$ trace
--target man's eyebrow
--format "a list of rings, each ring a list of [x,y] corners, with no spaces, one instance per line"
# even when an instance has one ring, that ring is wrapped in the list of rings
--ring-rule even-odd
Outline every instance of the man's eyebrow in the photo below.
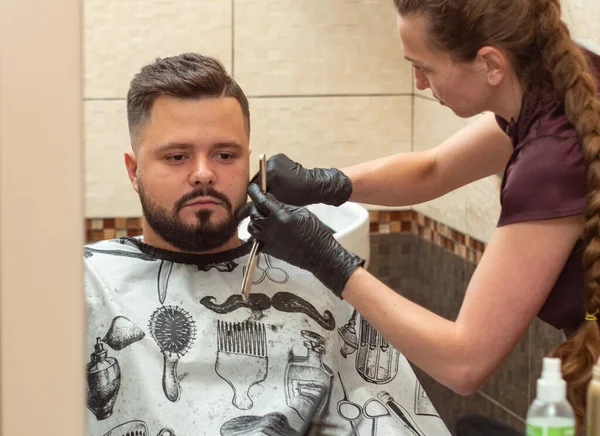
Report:
[[[158,146],[157,149],[158,152],[166,152],[172,150],[188,150],[194,148],[192,144],[181,142],[168,142],[168,143]],[[236,142],[227,141],[225,142],[219,142],[213,145],[212,148],[214,150],[231,149],[235,149],[237,151],[241,151],[245,148],[242,145]]]
[[[220,143],[216,143],[213,147],[213,149],[217,150],[224,149],[234,149],[237,151],[241,151],[245,148],[242,145],[236,142],[218,142]]]
[[[160,152],[164,152],[172,150],[190,149],[194,147],[190,144],[188,143],[176,142],[168,142],[157,147],[157,151]]]

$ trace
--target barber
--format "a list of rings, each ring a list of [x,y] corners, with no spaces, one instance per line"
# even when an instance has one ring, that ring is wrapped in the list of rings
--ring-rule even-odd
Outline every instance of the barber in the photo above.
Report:
[[[552,353],[562,359],[569,399],[575,409],[580,429],[585,415],[585,391],[592,364],[599,358],[600,336],[597,320],[600,303],[600,160],[600,105],[592,62],[600,69],[599,58],[579,48],[571,39],[557,0],[490,0],[441,2],[437,0],[395,0],[403,54],[413,64],[417,89],[431,88],[435,97],[462,118],[484,113],[480,118],[431,150],[399,154],[342,169],[326,168],[307,169],[283,155],[272,156],[267,165],[268,194],[263,194],[255,182],[248,189],[252,202],[248,231],[263,244],[263,251],[311,272],[333,292],[353,306],[396,348],[435,379],[460,394],[472,395],[500,366],[536,317],[564,331],[568,339]],[[343,248],[317,218],[302,206],[318,202],[336,206],[348,201],[389,206],[405,206],[426,202],[477,180],[504,171],[501,200],[502,210],[498,225],[470,281],[460,312],[454,321],[443,318],[404,298],[366,271],[361,258]]]

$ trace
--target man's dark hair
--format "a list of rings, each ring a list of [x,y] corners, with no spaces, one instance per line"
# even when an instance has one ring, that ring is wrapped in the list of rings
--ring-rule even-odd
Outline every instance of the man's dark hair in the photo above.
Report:
[[[246,132],[250,134],[250,120],[248,100],[241,88],[227,72],[222,64],[217,60],[213,58],[194,53],[184,53],[176,56],[164,58],[157,58],[155,62],[145,66],[136,74],[131,82],[127,97],[127,111],[129,130],[132,140],[139,133],[139,129],[149,119],[154,101],[160,96],[169,96],[186,99],[194,99],[228,97],[233,97],[239,102],[245,122]]]

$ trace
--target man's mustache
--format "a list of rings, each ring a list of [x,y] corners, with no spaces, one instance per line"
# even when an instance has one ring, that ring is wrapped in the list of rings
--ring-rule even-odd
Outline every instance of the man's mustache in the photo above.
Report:
[[[205,186],[196,189],[193,191],[183,196],[176,202],[175,207],[175,213],[179,213],[186,203],[196,198],[203,197],[211,197],[221,201],[228,210],[233,214],[232,206],[230,201],[228,197],[221,193],[216,190],[210,186]]]

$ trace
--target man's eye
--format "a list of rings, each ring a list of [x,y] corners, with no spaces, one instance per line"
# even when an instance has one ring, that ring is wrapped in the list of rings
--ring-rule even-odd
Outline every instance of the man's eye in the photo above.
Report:
[[[178,155],[171,155],[167,157],[167,160],[174,161],[181,161],[185,159],[185,155],[181,154],[176,154]]]
[[[222,160],[231,160],[235,157],[232,154],[228,153],[219,153],[215,156],[218,158]]]

